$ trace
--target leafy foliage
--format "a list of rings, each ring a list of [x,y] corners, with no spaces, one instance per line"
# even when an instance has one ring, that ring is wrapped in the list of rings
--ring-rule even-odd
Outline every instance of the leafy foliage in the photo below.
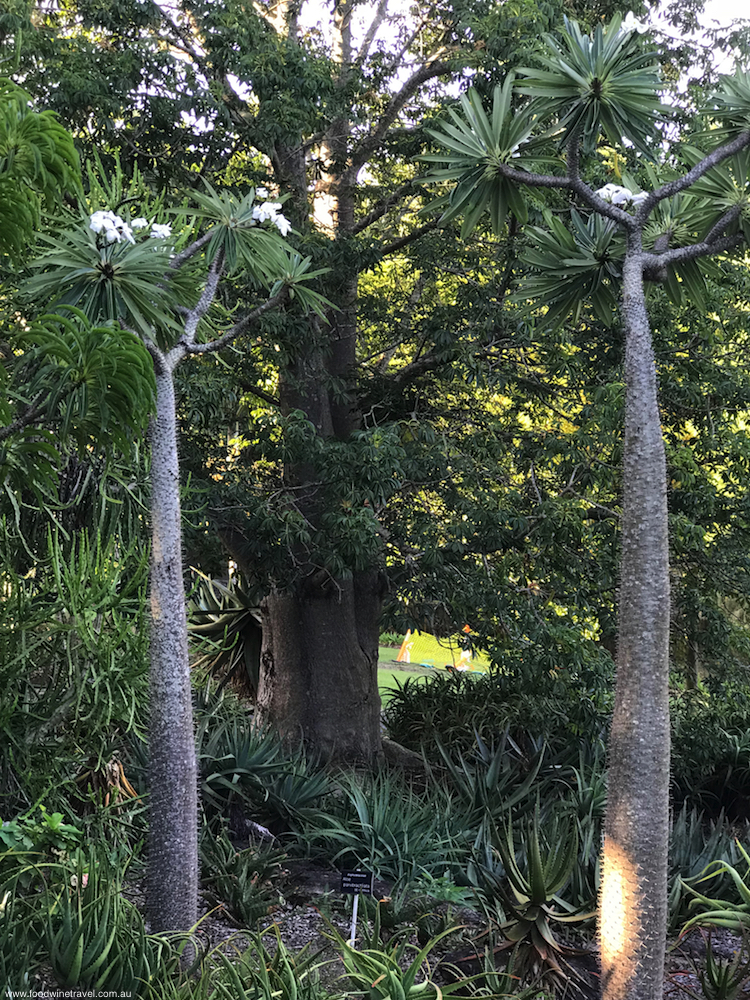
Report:
[[[554,131],[560,134],[562,144],[574,135],[581,136],[585,152],[594,151],[601,131],[615,147],[625,138],[647,157],[653,156],[653,144],[658,138],[657,122],[667,109],[655,98],[660,86],[653,52],[642,52],[636,32],[623,30],[621,15],[615,15],[607,26],[598,25],[590,36],[585,35],[576,22],[565,18],[560,41],[549,35],[544,38],[549,53],[539,57],[542,69],[518,69],[525,76],[518,88],[519,92],[538,99],[541,115],[554,120]]]
[[[37,112],[30,107],[30,96],[6,78],[0,77],[0,223],[0,252],[18,260],[39,226],[42,205],[52,207],[60,202],[64,194],[73,192],[80,184],[80,170],[77,153],[72,138],[51,111]]]

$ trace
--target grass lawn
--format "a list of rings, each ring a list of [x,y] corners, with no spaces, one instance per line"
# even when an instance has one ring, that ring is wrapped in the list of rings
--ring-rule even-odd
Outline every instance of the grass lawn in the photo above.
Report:
[[[378,672],[378,681],[381,699],[384,703],[389,699],[391,691],[395,690],[397,686],[397,682],[402,683],[408,678],[414,678],[417,682],[424,683],[434,671],[427,669],[419,669],[403,670],[398,668],[394,665],[380,666]]]

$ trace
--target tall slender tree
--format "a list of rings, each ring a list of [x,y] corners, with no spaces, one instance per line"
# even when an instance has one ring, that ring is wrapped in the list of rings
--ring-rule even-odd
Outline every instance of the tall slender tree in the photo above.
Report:
[[[30,296],[60,304],[79,303],[97,320],[132,325],[154,361],[157,409],[151,425],[151,598],[149,767],[150,809],[147,904],[154,930],[188,932],[198,920],[198,788],[181,543],[182,526],[175,395],[173,370],[190,356],[216,353],[247,333],[264,314],[279,307],[293,290],[303,305],[321,313],[325,300],[303,285],[315,272],[276,235],[260,227],[267,220],[286,232],[288,224],[275,203],[254,204],[254,190],[240,200],[212,192],[199,198],[206,229],[178,253],[174,253],[168,225],[150,224],[144,217],[127,222],[108,208],[92,213],[88,227],[76,227],[51,240],[54,248],[37,262],[37,275],[26,285]],[[240,267],[261,283],[277,285],[271,295],[218,336],[212,336],[203,322],[215,301],[223,274]],[[199,295],[186,293],[179,280],[180,272],[202,256],[208,265]],[[137,230],[151,230],[146,238],[135,239]]]
[[[619,317],[625,343],[625,409],[618,648],[615,705],[609,745],[609,792],[603,849],[600,918],[603,996],[654,1000],[662,995],[666,930],[669,783],[669,567],[666,466],[645,282],[670,282],[671,272],[679,270],[687,287],[702,289],[696,260],[746,247],[750,219],[746,152],[750,144],[750,77],[741,72],[725,80],[710,109],[709,121],[720,126],[702,135],[709,151],[671,141],[670,152],[690,168],[663,181],[642,160],[659,160],[663,138],[657,124],[668,121],[669,109],[658,104],[659,83],[652,57],[618,16],[589,36],[568,20],[558,39],[549,36],[540,68],[522,69],[518,85],[511,76],[496,90],[490,117],[475,92],[462,100],[463,114],[433,134],[446,151],[431,158],[447,165],[433,175],[436,180],[455,181],[443,219],[464,214],[468,231],[489,208],[495,232],[501,232],[509,210],[520,221],[527,219],[522,190],[567,191],[573,204],[570,231],[548,215],[551,233],[539,233],[541,248],[528,256],[540,273],[523,292],[546,304],[548,319],[560,322],[589,295],[600,317],[612,316],[616,285],[620,286]],[[595,158],[600,140],[621,148],[624,139],[642,155],[635,167],[653,190],[611,183],[597,189],[583,179],[584,165],[593,178],[603,170]],[[545,126],[564,154],[550,173],[539,173],[533,139]],[[533,100],[512,111],[514,94],[530,96]]]

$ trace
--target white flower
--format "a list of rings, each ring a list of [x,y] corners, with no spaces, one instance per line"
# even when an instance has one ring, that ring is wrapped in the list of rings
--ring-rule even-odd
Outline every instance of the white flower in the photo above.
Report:
[[[638,33],[643,33],[649,30],[647,25],[636,19],[632,11],[629,11],[621,25],[620,32],[625,33],[630,33],[634,31]]]
[[[259,205],[254,206],[252,215],[253,219],[261,223],[267,220],[275,221],[276,217],[279,213],[281,209],[281,203],[271,202],[266,201]]]
[[[121,218],[110,211],[99,210],[90,216],[90,228],[97,234],[104,234],[108,243],[121,242],[123,238],[134,244],[135,242],[131,229]]]
[[[268,197],[268,191],[263,187],[256,187],[255,193],[258,198],[267,199]]]
[[[144,218],[138,218],[131,221],[131,229],[140,229],[145,228],[149,226],[148,220]]]
[[[153,223],[149,237],[162,239],[171,236],[171,226],[168,224],[159,224]]]
[[[282,205],[278,202],[266,202],[254,206],[252,216],[254,220],[260,224],[270,220],[276,226],[283,237],[291,230],[292,224],[281,212]]]
[[[646,192],[635,193],[622,186],[610,183],[594,193],[604,200],[614,205],[640,205],[648,196]]]
[[[90,229],[94,231],[96,234],[100,234],[105,227],[105,217],[112,214],[102,211],[97,211],[90,216]]]

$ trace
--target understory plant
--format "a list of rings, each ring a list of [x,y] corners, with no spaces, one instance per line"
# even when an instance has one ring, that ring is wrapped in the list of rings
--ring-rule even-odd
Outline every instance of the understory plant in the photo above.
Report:
[[[538,805],[532,816],[523,824],[520,851],[513,826],[509,820],[502,829],[494,828],[492,842],[500,863],[492,863],[490,850],[485,850],[484,862],[478,859],[470,866],[469,873],[477,887],[479,900],[487,920],[494,950],[513,952],[515,970],[527,982],[547,975],[563,980],[569,977],[565,955],[572,951],[558,936],[560,928],[566,925],[582,925],[594,916],[591,899],[588,910],[567,901],[563,895],[578,860],[578,833],[575,820],[564,816],[561,822],[549,821],[542,830]]]
[[[682,934],[699,925],[707,925],[727,928],[743,934],[750,926],[750,856],[738,840],[737,847],[745,868],[744,876],[734,865],[718,860],[711,862],[704,871],[701,878],[690,882],[683,881],[683,887],[691,897],[689,910],[700,910],[683,925]],[[737,895],[732,899],[726,898],[729,894],[725,891],[721,896],[708,896],[712,881],[725,874],[729,877],[731,886]]]

